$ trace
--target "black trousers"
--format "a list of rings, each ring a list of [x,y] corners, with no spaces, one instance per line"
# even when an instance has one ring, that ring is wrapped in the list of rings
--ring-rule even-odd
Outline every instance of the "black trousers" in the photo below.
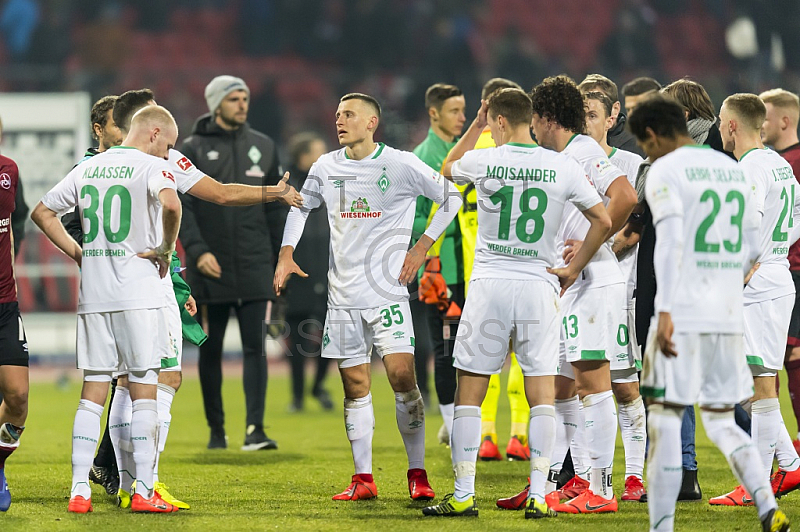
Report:
[[[292,399],[295,406],[302,406],[304,398],[305,380],[305,368],[307,360],[313,359],[316,370],[312,390],[312,394],[320,391],[327,373],[329,359],[321,357],[321,339],[323,322],[317,319],[290,315],[285,319],[289,330],[289,335],[287,339],[288,348],[287,357],[291,365],[292,388]]]
[[[267,303],[266,299],[254,301],[202,305],[200,310],[202,322],[208,333],[208,339],[199,349],[199,374],[206,417],[209,427],[213,429],[224,429],[224,414],[221,391],[222,383],[222,350],[224,336],[231,310],[235,313],[239,324],[241,341],[243,348],[243,383],[246,407],[246,424],[263,427],[267,386],[267,366],[265,354],[263,350],[265,335],[264,323]]]
[[[428,326],[434,355],[434,378],[436,391],[439,404],[453,404],[456,388],[456,370],[453,366],[453,350],[458,328],[459,320],[451,320],[445,318],[446,311],[439,311],[435,305],[426,305]],[[463,309],[464,301],[464,283],[447,286],[452,291],[451,300]],[[445,338],[445,328],[449,329],[449,338]]]

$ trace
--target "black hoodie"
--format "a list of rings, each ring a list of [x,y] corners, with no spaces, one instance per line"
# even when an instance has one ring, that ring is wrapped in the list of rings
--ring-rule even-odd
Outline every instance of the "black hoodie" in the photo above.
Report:
[[[188,280],[199,303],[232,303],[252,300],[275,299],[272,287],[275,264],[282,236],[286,213],[276,203],[243,207],[226,207],[203,201],[188,195],[181,195],[183,215],[179,237],[186,252]],[[184,141],[181,150],[201,171],[222,183],[236,183],[259,186],[276,184],[281,178],[276,146],[273,140],[245,124],[237,130],[227,132],[217,125],[209,113],[200,117],[194,125],[192,135]],[[212,252],[221,267],[221,279],[212,279],[201,274],[197,268],[197,259],[205,252]]]
[[[617,118],[615,125],[607,133],[607,141],[609,146],[635,153],[644,158],[645,154],[639,147],[636,142],[635,138],[626,128],[627,116],[621,111]]]

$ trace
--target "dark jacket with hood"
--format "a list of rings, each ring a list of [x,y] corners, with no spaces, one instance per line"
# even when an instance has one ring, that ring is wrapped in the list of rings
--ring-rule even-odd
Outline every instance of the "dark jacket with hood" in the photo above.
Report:
[[[607,133],[607,141],[609,146],[635,153],[644,158],[645,154],[639,147],[633,134],[628,131],[626,127],[627,117],[623,112],[619,112],[615,125]]]
[[[240,207],[226,207],[203,201],[188,195],[181,195],[183,215],[179,237],[186,252],[188,280],[199,303],[234,303],[244,301],[275,299],[272,283],[277,255],[282,237],[285,213],[277,203]],[[245,124],[237,130],[227,131],[218,126],[209,113],[196,120],[191,136],[184,141],[181,150],[200,170],[222,183],[236,183],[259,186],[276,184],[281,178],[276,145],[272,139]],[[215,279],[202,275],[197,268],[197,259],[206,252],[212,252],[221,268],[221,279]]]

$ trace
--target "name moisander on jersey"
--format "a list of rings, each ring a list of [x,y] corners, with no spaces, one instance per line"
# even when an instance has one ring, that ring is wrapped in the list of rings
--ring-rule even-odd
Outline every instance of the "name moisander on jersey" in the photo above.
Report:
[[[556,182],[556,171],[551,169],[515,167],[509,167],[499,165],[487,167],[486,178],[534,181],[539,182]]]

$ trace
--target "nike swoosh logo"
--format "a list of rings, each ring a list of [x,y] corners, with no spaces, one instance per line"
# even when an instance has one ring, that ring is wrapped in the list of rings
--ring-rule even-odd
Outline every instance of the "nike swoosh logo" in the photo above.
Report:
[[[585,509],[588,511],[594,511],[605,507],[611,504],[612,503],[608,502],[597,506],[592,506],[588,503],[585,504]]]

